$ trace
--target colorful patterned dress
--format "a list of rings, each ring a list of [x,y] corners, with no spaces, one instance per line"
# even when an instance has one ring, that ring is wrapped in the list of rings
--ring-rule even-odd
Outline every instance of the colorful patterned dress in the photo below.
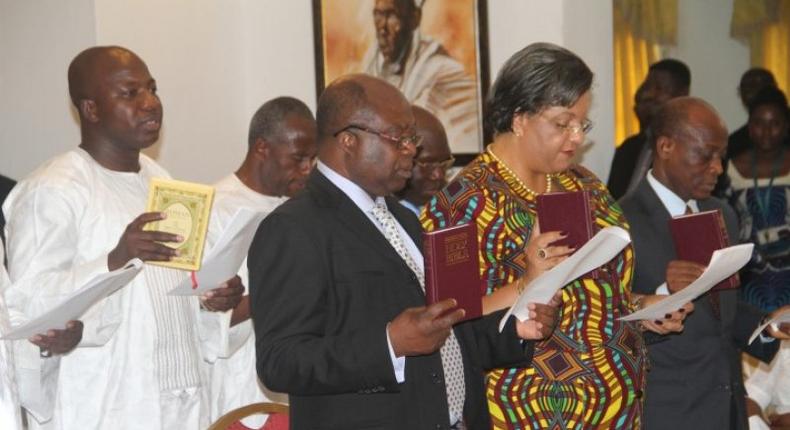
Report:
[[[599,280],[585,276],[564,287],[561,319],[552,336],[537,345],[531,367],[492,370],[487,376],[487,397],[494,429],[639,429],[642,407],[641,396],[646,362],[644,345],[641,334],[635,326],[617,321],[618,317],[630,312],[630,288],[633,265],[633,250],[630,246],[600,270]],[[517,279],[524,273],[527,262],[524,253],[536,216],[534,197],[488,153],[479,156],[429,202],[422,214],[422,222],[427,231],[470,222],[477,223],[482,276],[486,295]],[[614,225],[628,228],[620,209],[601,182],[586,169],[575,166],[557,176],[557,181],[568,191],[589,190],[596,223],[599,228]]]

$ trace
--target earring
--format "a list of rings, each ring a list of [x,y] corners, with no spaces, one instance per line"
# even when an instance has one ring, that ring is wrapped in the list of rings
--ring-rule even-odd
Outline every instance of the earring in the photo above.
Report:
[[[518,130],[514,130],[514,133],[516,137],[521,137],[522,133]]]

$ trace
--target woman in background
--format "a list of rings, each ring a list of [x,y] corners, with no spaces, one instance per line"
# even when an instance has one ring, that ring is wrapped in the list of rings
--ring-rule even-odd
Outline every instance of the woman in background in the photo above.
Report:
[[[741,292],[745,301],[765,311],[770,311],[790,303],[790,204],[790,152],[788,148],[788,129],[790,125],[790,113],[785,95],[778,88],[770,86],[763,89],[756,95],[749,107],[748,131],[752,146],[731,161],[733,168],[729,169],[730,183],[729,200],[739,216],[740,224],[740,242],[754,242],[755,250],[752,260],[741,273]]]

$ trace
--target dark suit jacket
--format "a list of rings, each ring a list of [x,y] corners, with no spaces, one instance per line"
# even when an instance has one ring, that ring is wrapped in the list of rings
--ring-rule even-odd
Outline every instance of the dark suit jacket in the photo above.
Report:
[[[644,426],[646,430],[683,429],[729,429],[732,416],[736,422],[732,428],[747,430],[740,354],[753,330],[758,326],[763,314],[738,299],[736,289],[720,293],[720,320],[715,317],[707,294],[695,300],[695,311],[686,318],[684,332],[667,336],[667,340],[649,345],[648,349],[651,365],[647,378],[645,398]],[[676,256],[668,225],[671,216],[645,178],[640,183],[636,191],[619,201],[631,228],[631,236],[635,251],[634,262],[633,292],[652,295],[656,288],[665,281],[666,267]],[[733,210],[716,198],[698,201],[700,211],[722,209],[730,239],[737,238],[737,222]],[[763,345],[758,339],[749,352],[761,359],[770,360],[778,347],[779,341]]]
[[[424,296],[416,277],[380,232],[349,198],[318,171],[312,174],[304,192],[277,208],[260,226],[249,252],[251,311],[256,334],[257,370],[262,381],[272,390],[289,393],[292,429],[448,429],[449,421],[441,359],[438,353],[406,358],[404,384],[396,383],[386,335],[386,325],[406,308],[425,305]],[[512,319],[501,335],[496,328],[501,312],[491,316],[457,325],[455,329],[464,357],[466,388],[465,420],[470,429],[488,429],[490,422],[484,396],[484,370],[496,367],[527,366],[532,358],[532,343],[518,341]],[[388,207],[419,247],[421,229],[416,217],[392,198],[387,198]]]
[[[619,199],[625,195],[629,185],[642,149],[646,143],[646,135],[642,133],[628,137],[616,150],[613,158],[607,183],[607,187],[615,200]]]

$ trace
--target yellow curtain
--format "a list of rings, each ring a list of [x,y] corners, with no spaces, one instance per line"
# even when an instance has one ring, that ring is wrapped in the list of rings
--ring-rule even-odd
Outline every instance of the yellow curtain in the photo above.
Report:
[[[774,75],[780,88],[786,92],[790,83],[790,0],[735,0],[731,22],[731,35],[748,43],[751,53],[751,65],[755,67],[762,67],[771,71]]]
[[[614,66],[615,108],[615,145],[619,145],[627,137],[639,131],[639,124],[633,111],[634,94],[646,75],[650,64],[660,59],[660,45],[675,43],[677,31],[677,0],[613,0],[614,22]]]

